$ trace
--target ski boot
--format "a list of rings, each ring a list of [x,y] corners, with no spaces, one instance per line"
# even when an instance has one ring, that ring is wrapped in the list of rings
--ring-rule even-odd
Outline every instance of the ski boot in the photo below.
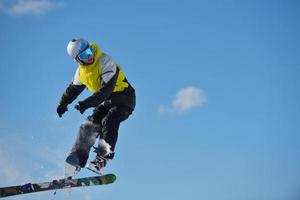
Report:
[[[105,157],[97,155],[95,159],[96,160],[91,161],[88,166],[87,168],[92,171],[100,175],[102,175],[104,171],[105,166],[106,166],[108,159]]]
[[[73,153],[72,153],[66,158],[65,163],[65,169],[64,174],[65,178],[69,178],[70,179],[74,177],[74,176],[78,174],[78,173],[81,169],[80,165],[79,164],[79,160],[78,156]]]
[[[93,161],[92,160],[86,168],[100,175],[102,175],[107,164],[108,160],[112,159],[114,153],[111,150],[111,148],[109,144],[104,141],[106,140],[102,139],[99,142],[98,148],[93,147],[95,148],[94,152],[97,153],[96,157]]]

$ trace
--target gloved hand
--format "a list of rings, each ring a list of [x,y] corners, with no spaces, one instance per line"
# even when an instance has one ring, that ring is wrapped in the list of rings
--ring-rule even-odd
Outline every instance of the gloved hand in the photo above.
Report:
[[[76,110],[77,108],[78,112],[79,110],[82,115],[84,112],[87,108],[85,107],[83,102],[81,101],[80,101],[74,106]]]
[[[61,117],[62,117],[63,114],[67,111],[68,111],[68,108],[66,106],[59,104],[56,111],[57,111],[57,112],[60,118]]]

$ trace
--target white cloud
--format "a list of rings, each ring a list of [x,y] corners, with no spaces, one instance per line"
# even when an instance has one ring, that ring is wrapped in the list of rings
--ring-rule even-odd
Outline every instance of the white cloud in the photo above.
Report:
[[[206,98],[203,91],[199,88],[192,86],[188,86],[178,91],[175,97],[172,101],[171,106],[160,106],[159,108],[159,112],[162,113],[173,111],[182,112],[184,112],[193,108],[201,106],[206,102]]]
[[[198,88],[192,86],[181,89],[177,94],[176,97],[173,101],[172,104],[175,109],[181,111],[185,111],[191,109],[191,108],[201,106],[206,100],[205,98],[202,90]]]
[[[4,184],[11,185],[16,184],[19,182],[28,182],[33,179],[32,178],[27,172],[27,170],[22,169],[21,165],[17,160],[15,157],[9,155],[8,152],[4,152],[1,148],[0,151],[0,159],[1,157],[0,164],[0,169],[1,182],[0,180],[1,185],[6,185]]]
[[[47,0],[23,0],[11,1],[4,0],[0,1],[0,11],[12,15],[23,15],[34,14],[38,15],[45,14],[51,10],[57,8],[59,8],[63,6],[62,2]]]
[[[37,143],[34,145],[30,144],[30,139],[26,140],[19,135],[10,134],[10,137],[1,138],[0,143],[0,185],[12,185],[25,183],[30,182],[36,182],[47,181],[63,177],[63,173],[64,155],[61,150],[48,147],[45,145]]]

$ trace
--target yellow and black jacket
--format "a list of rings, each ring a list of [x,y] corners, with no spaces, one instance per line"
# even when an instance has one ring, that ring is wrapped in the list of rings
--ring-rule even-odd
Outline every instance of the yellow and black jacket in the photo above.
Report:
[[[100,48],[94,43],[91,43],[91,47],[92,47],[95,53],[95,59],[93,64],[87,65],[79,65],[74,76],[72,83],[68,87],[62,96],[60,104],[66,106],[74,101],[81,92],[86,88],[94,94],[79,103],[86,108],[95,107],[101,104],[108,104],[119,106],[127,106],[133,110],[135,106],[135,91],[134,89],[127,80],[122,70],[118,64],[108,55],[102,52]]]

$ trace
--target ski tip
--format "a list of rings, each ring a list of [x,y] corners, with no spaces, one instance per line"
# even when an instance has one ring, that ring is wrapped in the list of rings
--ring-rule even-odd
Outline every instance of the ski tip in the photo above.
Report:
[[[115,182],[117,178],[115,174],[107,174],[102,176],[105,176],[107,181],[110,183],[111,183]]]

